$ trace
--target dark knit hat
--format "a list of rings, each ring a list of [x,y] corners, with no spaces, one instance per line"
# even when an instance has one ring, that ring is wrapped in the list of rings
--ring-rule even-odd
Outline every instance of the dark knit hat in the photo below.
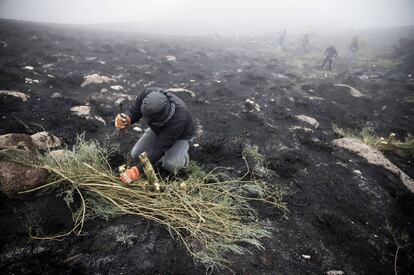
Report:
[[[141,108],[141,112],[145,118],[149,121],[154,122],[159,122],[165,120],[168,116],[170,111],[171,105],[169,100],[167,96],[162,91],[162,89],[154,89],[153,91],[146,95],[143,100]]]

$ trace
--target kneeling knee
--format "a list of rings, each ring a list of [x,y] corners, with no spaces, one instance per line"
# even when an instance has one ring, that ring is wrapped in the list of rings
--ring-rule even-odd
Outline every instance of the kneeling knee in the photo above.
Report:
[[[166,170],[171,173],[176,173],[180,170],[186,167],[189,163],[189,158],[187,154],[185,157],[181,158],[163,158],[162,163],[162,167]]]
[[[184,165],[182,165],[176,161],[171,160],[167,160],[162,162],[162,167],[166,170],[171,173],[176,173],[183,168],[184,168]]]

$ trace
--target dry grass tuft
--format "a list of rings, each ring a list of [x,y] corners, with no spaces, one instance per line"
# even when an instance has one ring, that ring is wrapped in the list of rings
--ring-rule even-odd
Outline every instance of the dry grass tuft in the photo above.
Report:
[[[408,103],[414,103],[414,96],[408,96],[404,98],[404,101]]]
[[[376,135],[372,129],[368,128],[363,128],[361,132],[343,129],[338,127],[337,125],[333,124],[333,131],[338,135],[342,137],[352,138],[356,138],[361,140],[365,143],[381,151],[398,151],[399,155],[410,156],[414,156],[414,137],[410,135],[406,136],[405,141],[397,140],[395,133],[390,133],[387,138],[380,137]]]

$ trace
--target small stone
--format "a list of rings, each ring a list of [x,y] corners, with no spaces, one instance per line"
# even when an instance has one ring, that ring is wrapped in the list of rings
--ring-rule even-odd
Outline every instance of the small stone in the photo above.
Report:
[[[0,90],[0,95],[7,95],[17,97],[21,99],[23,101],[27,101],[29,97],[29,96],[21,92],[15,91],[4,90]]]
[[[35,149],[35,145],[32,140],[31,136],[24,134],[18,134],[10,133],[12,134],[1,135],[0,138],[0,149],[11,149],[28,150],[30,151]]]
[[[39,132],[32,135],[31,136],[33,142],[38,149],[45,149],[57,147],[61,145],[61,143],[60,139],[53,135],[45,131],[41,132]]]
[[[115,101],[115,105],[117,106],[121,106],[125,103],[126,99],[122,97],[120,98],[119,98]]]
[[[53,94],[52,93],[52,98],[62,98],[62,95],[60,93],[56,92]]]
[[[133,130],[140,133],[141,132],[143,132],[143,129],[140,127],[134,127]]]
[[[114,85],[109,87],[111,88],[111,89],[119,91],[119,90],[123,90],[124,89],[123,86],[119,85]]]
[[[82,106],[76,106],[71,108],[70,110],[80,117],[83,117],[87,119],[94,119],[106,125],[106,121],[101,117],[96,115],[94,116],[91,115],[91,107],[86,105]]]
[[[345,273],[343,271],[339,270],[329,270],[331,271],[327,271],[326,274],[329,275],[345,275]]]
[[[251,98],[248,99],[247,98],[244,104],[245,108],[249,111],[257,110],[255,111],[260,112],[260,105],[255,102],[253,102],[255,101]]]
[[[30,66],[26,66],[24,67],[23,68],[23,69],[28,70],[34,70],[34,67]]]
[[[195,92],[192,91],[184,88],[171,88],[167,89],[168,92],[177,93],[182,92],[190,94],[191,97],[195,97]]]
[[[171,55],[168,55],[164,57],[168,60],[166,61],[175,62],[177,61],[177,60],[175,56]]]
[[[351,86],[344,84],[336,84],[333,86],[341,87],[345,87],[349,89],[349,92],[351,96],[356,97],[362,97],[365,95],[358,90]]]
[[[90,115],[91,108],[89,107],[91,106],[74,106],[76,107],[72,107],[70,110],[80,116],[86,116]]]
[[[282,74],[278,73],[274,75],[276,76],[274,77],[281,79],[288,79],[288,77]]]
[[[315,127],[316,128],[320,127],[319,126],[319,124],[317,120],[312,117],[304,115],[296,115],[295,118],[297,118],[297,119],[307,123]]]
[[[37,187],[43,184],[48,172],[44,169],[36,168],[24,165],[9,161],[0,161],[0,190],[7,195],[8,198],[15,198],[20,191],[26,191]]]
[[[301,256],[305,259],[309,259],[312,257],[309,255],[303,255]]]
[[[94,119],[104,124],[105,126],[106,124],[106,122],[102,117],[98,116],[93,116]]]
[[[291,130],[301,130],[305,132],[312,133],[313,133],[313,130],[309,128],[300,126],[295,126],[288,128]]]
[[[93,83],[95,84],[99,84],[112,82],[116,82],[115,79],[112,78],[107,76],[97,74],[94,74],[85,76],[84,77],[85,80],[82,82],[81,87],[84,87],[88,85]]]

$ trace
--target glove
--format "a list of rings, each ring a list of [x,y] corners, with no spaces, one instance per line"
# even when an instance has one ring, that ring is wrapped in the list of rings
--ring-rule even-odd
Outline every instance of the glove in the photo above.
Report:
[[[127,126],[131,124],[131,118],[129,116],[124,113],[121,113],[117,115],[115,119],[115,127],[119,129],[123,129]]]
[[[140,178],[140,174],[139,170],[137,166],[134,166],[129,169],[125,170],[120,176],[120,179],[123,183],[127,185],[134,181],[138,181]]]

